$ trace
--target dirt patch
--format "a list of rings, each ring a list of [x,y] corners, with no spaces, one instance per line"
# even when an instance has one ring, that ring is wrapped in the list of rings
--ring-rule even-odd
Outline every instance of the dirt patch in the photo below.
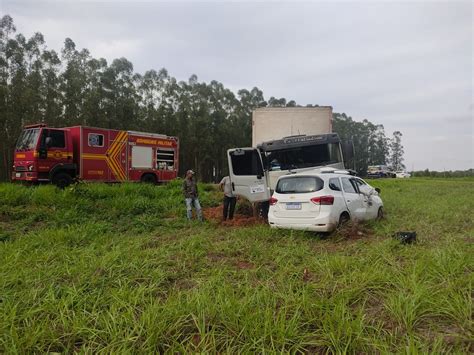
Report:
[[[198,285],[193,280],[187,279],[179,279],[178,281],[177,279],[174,285],[176,289],[181,290],[190,290],[196,287]]]
[[[255,265],[252,263],[245,261],[240,260],[235,262],[235,266],[239,269],[251,269],[255,268]]]
[[[211,252],[212,253],[208,253],[207,256],[210,261],[215,262],[224,261],[228,259],[228,258],[225,254],[221,253],[217,253]]]
[[[307,282],[311,280],[313,276],[311,272],[306,268],[303,271],[303,273],[302,278],[304,282]]]
[[[201,342],[201,336],[198,334],[194,334],[191,339],[192,344],[197,347]]]
[[[267,223],[262,219],[240,213],[235,213],[233,219],[229,220],[223,221],[223,206],[218,206],[216,207],[212,207],[203,209],[204,218],[218,223],[223,226],[232,227],[240,227],[258,224],[262,224]]]
[[[463,240],[463,241],[469,244],[474,244],[474,238],[472,237],[465,237],[461,239]]]
[[[366,224],[354,222],[349,222],[336,230],[334,233],[334,239],[339,240],[358,240],[373,235],[373,231],[370,230]]]
[[[207,258],[212,262],[217,263],[221,262],[222,263],[226,263],[227,265],[231,265],[237,268],[242,270],[247,269],[253,269],[256,267],[253,263],[243,260],[239,258],[234,255],[226,255],[222,253],[216,252],[212,252],[207,254]]]

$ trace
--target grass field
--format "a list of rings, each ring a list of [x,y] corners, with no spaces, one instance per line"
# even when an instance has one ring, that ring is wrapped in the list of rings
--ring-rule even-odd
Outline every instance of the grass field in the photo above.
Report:
[[[265,224],[239,227],[223,226],[214,221],[187,223],[178,181],[165,186],[83,184],[61,191],[51,186],[29,187],[0,183],[0,353],[63,352],[257,352],[362,353],[473,352],[473,297],[474,241],[473,215],[474,179],[373,180],[373,185],[381,188],[387,219],[324,238],[308,233],[270,230]],[[399,230],[416,230],[419,242],[414,245],[402,245],[390,236]],[[201,203],[205,206],[219,205],[219,195],[211,185],[202,185]]]

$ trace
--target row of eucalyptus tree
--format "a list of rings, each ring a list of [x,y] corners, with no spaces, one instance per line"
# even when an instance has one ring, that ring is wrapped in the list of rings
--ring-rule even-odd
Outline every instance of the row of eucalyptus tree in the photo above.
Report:
[[[180,159],[181,173],[188,168],[196,169],[201,179],[211,181],[219,178],[227,172],[225,152],[230,147],[251,145],[251,113],[256,107],[277,106],[292,107],[299,106],[295,101],[272,97],[266,100],[262,91],[255,87],[251,90],[243,89],[235,93],[218,81],[200,82],[195,74],[186,81],[179,81],[168,73],[166,69],[150,70],[142,74],[134,71],[132,63],[125,58],[118,58],[109,63],[103,58],[94,58],[87,49],[78,49],[73,41],[67,37],[60,53],[48,48],[41,33],[36,33],[30,39],[17,32],[12,18],[6,14],[0,21],[0,180],[6,180],[10,175],[15,141],[25,124],[43,122],[51,126],[62,127],[76,125],[84,125],[155,132],[178,136],[181,142]],[[334,129],[344,138],[354,139],[357,156],[355,164],[358,171],[364,173],[368,165],[385,163],[389,156],[390,141],[385,135],[383,126],[373,124],[366,120],[358,122],[343,114],[334,113]]]

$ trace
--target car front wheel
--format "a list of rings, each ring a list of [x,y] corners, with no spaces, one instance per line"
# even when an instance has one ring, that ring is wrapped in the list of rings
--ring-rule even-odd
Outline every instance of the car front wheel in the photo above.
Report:
[[[380,220],[384,218],[384,212],[383,207],[380,207],[378,210],[377,216],[377,220]]]

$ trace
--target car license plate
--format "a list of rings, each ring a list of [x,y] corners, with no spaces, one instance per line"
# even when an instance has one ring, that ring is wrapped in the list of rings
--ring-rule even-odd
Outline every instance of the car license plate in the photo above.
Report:
[[[301,210],[301,203],[293,202],[291,203],[286,203],[286,209],[289,210]]]
[[[15,173],[15,177],[18,178],[22,177],[21,176],[21,173]]]

